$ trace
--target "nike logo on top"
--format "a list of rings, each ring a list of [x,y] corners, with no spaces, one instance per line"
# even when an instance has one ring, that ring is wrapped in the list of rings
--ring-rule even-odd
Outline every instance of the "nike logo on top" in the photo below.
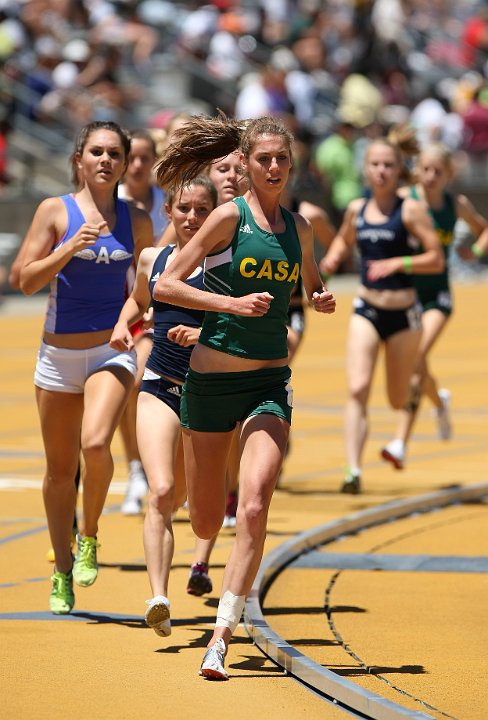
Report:
[[[252,231],[249,225],[247,224],[245,224],[241,229],[240,227],[240,232],[243,232],[248,234],[252,234]]]

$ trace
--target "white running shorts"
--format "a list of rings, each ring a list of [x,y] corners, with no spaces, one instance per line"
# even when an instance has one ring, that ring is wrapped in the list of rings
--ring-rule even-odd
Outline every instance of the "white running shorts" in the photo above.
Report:
[[[37,387],[51,391],[82,394],[87,378],[98,370],[119,367],[126,369],[135,377],[137,370],[137,360],[135,350],[122,352],[112,349],[108,343],[86,349],[68,349],[51,346],[42,341],[38,354],[34,378],[34,382]]]

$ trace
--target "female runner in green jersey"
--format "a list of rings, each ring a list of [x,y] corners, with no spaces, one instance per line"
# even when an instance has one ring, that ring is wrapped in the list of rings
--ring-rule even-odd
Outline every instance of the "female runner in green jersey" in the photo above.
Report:
[[[228,644],[242,614],[243,608],[261,562],[266,532],[268,510],[285,451],[291,422],[292,398],[287,343],[287,313],[291,292],[301,273],[305,291],[314,310],[333,314],[336,300],[324,287],[314,259],[312,227],[301,215],[287,211],[279,203],[290,174],[292,137],[288,130],[273,118],[262,118],[239,124],[222,116],[215,119],[196,117],[175,133],[172,144],[156,168],[158,182],[164,187],[189,181],[202,167],[240,148],[240,162],[249,184],[244,195],[216,207],[200,229],[156,283],[153,294],[156,299],[206,311],[200,339],[193,351],[182,399],[182,420],[189,509],[193,529],[199,537],[210,538],[220,529],[225,511],[225,470],[235,424],[240,423],[240,488],[235,541],[225,570],[215,629],[200,669],[202,676],[223,680],[228,677],[223,663]],[[205,262],[205,290],[191,289],[183,282],[199,263]]]

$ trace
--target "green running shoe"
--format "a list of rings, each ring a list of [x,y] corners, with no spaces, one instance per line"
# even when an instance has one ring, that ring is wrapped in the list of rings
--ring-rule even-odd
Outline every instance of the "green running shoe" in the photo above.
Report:
[[[98,574],[97,551],[98,545],[96,537],[81,537],[78,533],[77,538],[77,554],[73,566],[73,577],[77,585],[85,587],[92,585],[95,581]]]
[[[361,490],[361,478],[360,474],[348,470],[345,478],[341,488],[341,493],[350,494],[360,494]]]
[[[73,590],[73,578],[72,573],[64,573],[56,571],[51,578],[53,585],[50,595],[50,609],[53,614],[69,614],[74,606],[75,600]]]

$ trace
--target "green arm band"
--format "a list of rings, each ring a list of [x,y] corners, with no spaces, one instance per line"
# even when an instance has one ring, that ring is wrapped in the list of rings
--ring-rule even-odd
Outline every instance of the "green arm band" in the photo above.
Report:
[[[412,260],[411,256],[403,256],[403,262],[404,268],[406,273],[411,273],[412,271]]]

